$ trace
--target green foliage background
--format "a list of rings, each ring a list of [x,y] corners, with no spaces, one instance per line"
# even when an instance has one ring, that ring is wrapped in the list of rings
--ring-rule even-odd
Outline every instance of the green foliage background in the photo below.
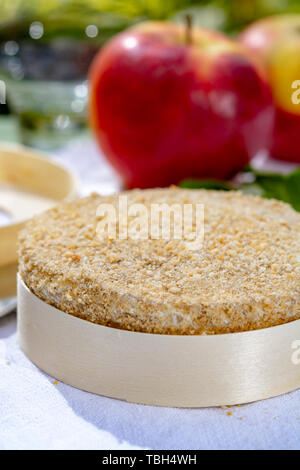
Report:
[[[247,24],[261,17],[286,12],[300,12],[300,0],[152,0],[0,0],[0,35],[9,32],[22,36],[25,24],[33,19],[43,21],[46,26],[45,30],[49,36],[63,32],[66,34],[77,35],[82,25],[92,23],[99,26],[104,37],[124,28],[134,22],[146,19],[171,19],[180,20],[180,16],[188,10],[193,14],[195,22],[202,25],[223,30],[234,34]]]

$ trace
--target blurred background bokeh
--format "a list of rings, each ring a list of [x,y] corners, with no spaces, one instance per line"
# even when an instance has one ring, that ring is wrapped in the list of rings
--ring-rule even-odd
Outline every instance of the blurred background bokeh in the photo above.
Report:
[[[87,72],[93,56],[109,38],[130,25],[146,19],[169,19],[180,22],[187,13],[192,14],[194,24],[221,30],[234,36],[248,24],[259,18],[285,12],[300,12],[300,1],[294,0],[156,0],[0,0],[0,79],[6,83],[6,104],[0,104],[0,140],[20,140],[27,145],[44,149],[49,149],[60,146],[86,130],[87,96]]]
[[[192,138],[182,138],[183,148],[176,175],[177,147],[172,159],[165,158],[166,150],[163,132],[160,143],[158,135],[157,149],[161,147],[160,160],[152,149],[152,137],[158,127],[164,101],[159,93],[153,92],[149,99],[156,103],[158,111],[154,113],[156,125],[150,116],[145,128],[154,129],[147,141],[140,133],[139,117],[144,115],[144,94],[148,99],[142,73],[140,92],[133,96],[136,101],[140,98],[141,111],[133,121],[131,133],[133,145],[124,161],[133,175],[138,167],[146,176],[142,186],[137,178],[133,187],[153,187],[161,184],[160,173],[169,179],[161,185],[179,184],[184,187],[242,191],[285,201],[300,212],[300,147],[298,138],[300,130],[300,98],[295,104],[291,102],[294,79],[300,88],[300,14],[284,23],[282,15],[288,13],[300,13],[300,0],[27,0],[0,0],[0,152],[10,171],[11,190],[0,169],[0,228],[15,222],[5,204],[8,194],[14,206],[18,206],[23,182],[17,166],[18,158],[37,158],[29,147],[47,151],[38,153],[44,163],[46,156],[68,168],[76,176],[78,194],[87,195],[94,191],[107,196],[127,186],[101,146],[96,146],[97,132],[91,133],[88,124],[89,93],[92,113],[101,110],[106,117],[111,107],[111,97],[116,95],[113,88],[105,105],[93,106],[93,80],[87,80],[90,64],[97,53],[108,40],[131,25],[147,20],[165,20],[218,30],[241,41],[239,33],[256,20],[279,14],[278,24],[267,26],[267,37],[274,36],[276,50],[281,49],[280,54],[274,54],[276,74],[265,79],[263,89],[270,90],[270,106],[261,101],[262,93],[249,100],[240,96],[239,88],[221,89],[220,100],[228,109],[221,106],[207,118],[205,106],[190,116],[200,116],[200,130],[198,124],[187,120],[186,128],[192,128]],[[267,119],[259,120],[259,129],[270,131],[273,137],[251,160],[250,147],[258,142],[258,128],[247,127],[250,138],[245,146],[246,156],[238,154],[239,145],[231,144],[239,141],[243,127],[239,118],[233,119],[231,99],[243,102],[254,123],[260,114],[254,110],[262,105],[277,113],[276,126]],[[14,309],[16,304],[15,293],[16,263],[0,266],[0,316]],[[262,84],[256,63],[251,65],[245,54],[245,60],[229,65],[230,72],[247,92],[253,77],[256,85]],[[124,121],[119,125],[119,100],[113,112],[112,125],[106,134],[99,128],[98,137],[113,132],[113,140],[119,144],[120,135],[114,133],[114,129],[125,129],[130,116],[132,97],[129,92],[127,106],[123,106]],[[186,162],[186,143],[194,140],[197,144],[193,155],[197,172],[190,171]],[[219,167],[231,175],[231,160],[235,162],[240,157],[240,163],[233,169],[239,172],[226,182],[220,176]],[[183,116],[186,108],[180,108],[179,96],[174,93],[171,110],[176,109],[178,101],[178,114]],[[125,76],[120,73],[115,86],[123,97],[126,93],[121,86]],[[278,161],[271,145],[273,140],[276,144],[280,136]],[[228,115],[230,121],[228,138],[223,131]],[[219,132],[214,130],[215,117],[222,121]],[[149,158],[144,158],[139,143],[143,149],[149,147]],[[201,129],[201,123],[210,121],[210,135],[205,126]],[[34,171],[25,173],[35,180],[39,178]],[[280,96],[279,104],[271,96],[271,85],[275,97]],[[207,143],[207,153],[202,153],[202,142]],[[113,156],[122,158],[124,150],[120,144],[120,153]],[[204,173],[207,166],[213,170],[214,175]],[[209,52],[204,50],[203,60],[209,58]],[[132,152],[136,143],[136,161]],[[15,199],[13,190],[17,191],[19,198]],[[220,147],[214,147],[220,138]],[[212,98],[214,93],[214,83],[212,83]],[[177,133],[174,140],[178,146]],[[143,64],[143,50],[140,57]],[[254,40],[257,31],[254,27]],[[155,179],[150,181],[151,173]]]

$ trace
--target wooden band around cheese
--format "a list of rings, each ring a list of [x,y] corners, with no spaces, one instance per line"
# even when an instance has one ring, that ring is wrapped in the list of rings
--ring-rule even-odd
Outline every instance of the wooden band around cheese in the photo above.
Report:
[[[69,315],[43,302],[32,293],[19,277],[18,282],[18,334],[20,345],[25,354],[41,369],[58,380],[83,390],[98,394],[141,404],[180,407],[203,407],[240,404],[268,398],[300,388],[300,366],[295,359],[295,342],[300,339],[300,320],[267,329],[248,332],[210,336],[180,336],[139,333],[102,326]]]

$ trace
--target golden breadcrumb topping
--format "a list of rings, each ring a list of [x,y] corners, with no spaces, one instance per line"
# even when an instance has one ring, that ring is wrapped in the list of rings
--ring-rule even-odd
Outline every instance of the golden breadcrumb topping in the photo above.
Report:
[[[128,239],[120,240],[97,236],[96,230],[99,219],[96,214],[99,203],[108,203],[117,208],[119,195],[104,197],[97,195],[62,204],[32,219],[21,233],[19,251],[20,258],[19,271],[26,285],[41,299],[67,313],[95,323],[131,330],[150,333],[179,334],[214,334],[243,331],[274,326],[300,318],[300,215],[288,205],[281,202],[234,192],[171,189],[135,190],[127,192],[129,204],[142,203],[149,207],[152,203],[185,204],[203,203],[205,218],[203,246],[191,251],[186,240],[166,240],[158,239],[136,240]]]

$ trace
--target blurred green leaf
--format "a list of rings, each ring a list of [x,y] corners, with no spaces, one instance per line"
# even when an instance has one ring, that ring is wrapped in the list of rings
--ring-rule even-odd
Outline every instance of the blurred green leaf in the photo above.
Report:
[[[291,203],[291,204],[294,208],[300,212],[300,167],[299,169],[291,174],[287,177],[287,183],[289,192],[289,196]]]
[[[287,175],[268,173],[257,171],[251,167],[247,170],[252,172],[255,178],[254,182],[243,184],[237,187],[231,186],[229,183],[211,180],[187,179],[181,182],[179,186],[182,188],[196,189],[233,190],[240,190],[247,194],[258,195],[269,199],[273,198],[288,203],[296,210],[300,212],[300,168]]]
[[[186,179],[181,182],[179,186],[182,188],[191,189],[206,189],[223,190],[228,191],[234,189],[233,187],[228,184],[228,183],[216,180],[210,179],[211,180],[190,179]]]
[[[271,174],[260,172],[254,171],[256,184],[263,190],[263,197],[268,198],[272,198],[281,200],[288,203],[293,206],[296,210],[300,211],[300,167],[297,170],[287,175],[275,174]]]

